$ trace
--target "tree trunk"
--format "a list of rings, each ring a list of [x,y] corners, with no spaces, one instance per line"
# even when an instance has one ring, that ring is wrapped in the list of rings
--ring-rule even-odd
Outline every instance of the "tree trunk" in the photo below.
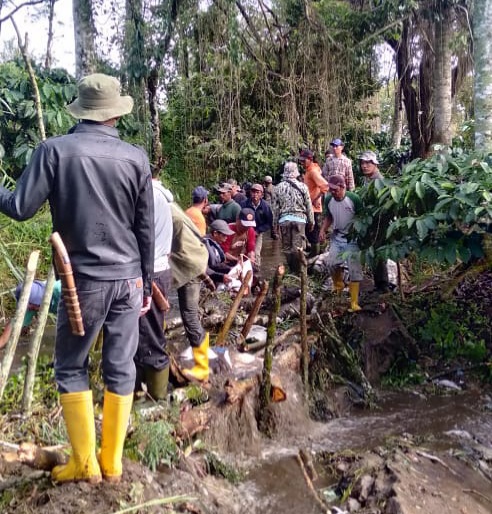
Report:
[[[434,124],[433,143],[442,144],[450,147],[452,140],[451,119],[452,109],[452,72],[451,61],[452,55],[450,43],[451,41],[451,34],[453,29],[451,11],[449,7],[443,6],[435,23],[435,42],[434,46],[435,52],[434,85]]]
[[[473,19],[475,76],[474,87],[475,121],[475,149],[487,152],[492,152],[492,39],[492,0],[476,0]]]
[[[394,95],[394,109],[391,132],[392,134],[392,147],[396,149],[400,148],[403,128],[403,108],[401,90],[401,88],[399,80],[395,86]]]
[[[92,0],[73,0],[72,6],[73,8],[73,14],[75,49],[76,78],[79,79],[87,75],[95,72],[96,68],[96,59],[95,44],[96,32],[93,15]]]
[[[47,70],[51,70],[52,60],[52,51],[53,39],[54,35],[53,30],[54,12],[55,0],[49,0],[48,10],[48,35],[46,49],[45,61],[44,65]]]

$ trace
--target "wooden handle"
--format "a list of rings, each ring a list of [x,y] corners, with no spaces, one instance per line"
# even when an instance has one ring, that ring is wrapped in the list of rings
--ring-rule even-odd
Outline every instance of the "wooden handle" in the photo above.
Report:
[[[55,251],[55,264],[57,271],[62,283],[62,292],[70,323],[73,334],[83,336],[85,333],[82,316],[75,284],[71,263],[65,246],[58,232],[53,232],[49,239]]]
[[[170,305],[167,299],[163,294],[154,281],[153,283],[152,281],[152,299],[156,304],[160,311],[166,312],[170,309]]]

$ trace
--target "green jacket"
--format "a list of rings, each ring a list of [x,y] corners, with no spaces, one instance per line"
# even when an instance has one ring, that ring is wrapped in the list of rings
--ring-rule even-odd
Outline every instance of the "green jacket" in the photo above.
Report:
[[[170,203],[172,216],[173,230],[172,245],[170,259],[170,264],[175,287],[179,288],[202,274],[206,273],[208,261],[208,251],[201,239],[201,237],[196,227],[191,220],[175,202]]]

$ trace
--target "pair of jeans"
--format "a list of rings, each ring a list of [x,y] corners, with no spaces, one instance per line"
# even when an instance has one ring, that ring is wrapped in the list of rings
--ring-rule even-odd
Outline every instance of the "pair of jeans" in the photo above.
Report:
[[[68,315],[63,297],[61,298],[58,309],[55,351],[55,376],[59,392],[64,393],[81,392],[89,389],[88,365],[90,348],[101,330],[103,331],[102,362],[103,381],[107,389],[114,394],[125,396],[133,392],[135,381],[135,370],[134,357],[138,344],[138,321],[143,299],[143,283],[141,278],[106,281],[99,281],[79,276],[74,276],[84,326],[85,336],[80,336],[72,334]]]

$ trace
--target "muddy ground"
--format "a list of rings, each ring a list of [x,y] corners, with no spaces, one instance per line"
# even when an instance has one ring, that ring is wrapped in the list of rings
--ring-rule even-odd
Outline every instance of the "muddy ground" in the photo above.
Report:
[[[274,406],[277,429],[275,440],[266,439],[258,432],[255,415],[257,389],[253,388],[243,400],[232,406],[222,402],[227,373],[214,377],[209,406],[203,407],[205,431],[199,431],[194,440],[199,438],[233,469],[240,472],[242,479],[234,483],[222,477],[215,476],[198,445],[183,443],[178,463],[171,468],[162,467],[154,472],[139,463],[125,458],[123,480],[117,485],[104,482],[96,485],[81,483],[53,485],[48,473],[5,458],[5,452],[0,455],[0,512],[7,514],[83,514],[107,514],[129,512],[212,514],[280,514],[294,512],[286,499],[283,506],[268,500],[268,487],[244,488],[244,481],[258,468],[275,465],[275,459],[288,447],[288,474],[276,479],[278,488],[289,491],[290,498],[304,497],[300,513],[345,512],[400,514],[492,514],[492,432],[486,437],[462,430],[450,431],[446,436],[438,435],[436,439],[408,431],[370,448],[340,444],[335,452],[315,449],[326,446],[326,433],[336,442],[336,426],[332,430],[329,419],[338,416],[350,417],[354,412],[345,387],[331,388],[328,413],[322,423],[315,423],[303,399],[303,392],[299,377],[299,348],[295,338],[276,354],[274,372],[287,393],[287,400]],[[365,312],[355,315],[353,326],[369,335],[372,343],[365,355],[365,371],[376,384],[382,370],[391,364],[391,353],[408,335],[389,306],[387,298],[367,298]],[[231,358],[241,378],[257,374],[261,368],[261,357],[246,364],[231,350]],[[492,426],[492,392],[477,389],[485,422]],[[413,393],[418,397],[442,392],[415,387]],[[343,305],[333,310],[343,316]],[[462,390],[445,393],[460,395]],[[365,432],[362,423],[357,430]],[[383,415],[378,423],[386,423]]]

